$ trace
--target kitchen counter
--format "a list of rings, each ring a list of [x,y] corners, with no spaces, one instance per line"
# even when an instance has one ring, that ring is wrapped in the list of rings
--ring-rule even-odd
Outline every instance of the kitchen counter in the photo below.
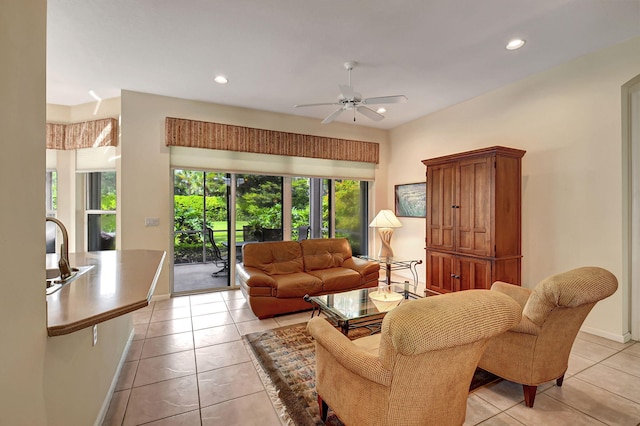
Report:
[[[148,305],[152,295],[166,255],[165,251],[143,250],[119,250],[82,253],[70,253],[70,266],[75,267],[92,265],[93,267],[52,294],[46,296],[47,306],[47,320],[48,336],[54,336],[68,334],[134,311]]]

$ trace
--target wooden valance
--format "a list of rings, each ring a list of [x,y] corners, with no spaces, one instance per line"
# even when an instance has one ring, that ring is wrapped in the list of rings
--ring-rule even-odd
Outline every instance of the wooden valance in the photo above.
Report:
[[[379,164],[379,143],[358,141],[276,131],[208,122],[166,117],[165,125],[166,129],[166,145],[254,153],[348,161],[372,163]]]
[[[46,145],[46,149],[70,150],[74,149],[91,148],[109,146],[117,146],[117,139],[118,135],[117,126],[117,119],[113,118],[104,119],[68,124],[63,124],[47,123]]]

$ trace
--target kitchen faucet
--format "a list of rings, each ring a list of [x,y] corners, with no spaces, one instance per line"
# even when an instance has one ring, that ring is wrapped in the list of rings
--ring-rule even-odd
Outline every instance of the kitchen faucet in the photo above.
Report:
[[[51,217],[46,217],[46,221],[54,222],[60,229],[62,233],[63,238],[63,242],[60,248],[60,257],[58,265],[60,272],[60,279],[63,281],[69,278],[72,274],[72,270],[69,264],[68,238],[68,234],[67,230],[61,221],[55,218]]]

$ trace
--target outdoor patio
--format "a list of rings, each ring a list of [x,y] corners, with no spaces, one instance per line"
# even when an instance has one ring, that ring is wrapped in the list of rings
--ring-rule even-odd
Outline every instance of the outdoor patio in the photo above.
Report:
[[[211,274],[222,269],[213,263],[186,263],[184,264],[178,264],[174,266],[174,293],[199,292],[214,289],[224,289],[228,288],[228,271],[217,276]]]

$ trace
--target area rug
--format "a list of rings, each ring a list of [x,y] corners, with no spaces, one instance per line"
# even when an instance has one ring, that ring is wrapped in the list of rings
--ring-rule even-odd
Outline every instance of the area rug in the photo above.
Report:
[[[323,425],[318,411],[317,395],[315,391],[315,343],[306,331],[306,324],[302,323],[261,332],[253,333],[243,336],[246,342],[253,352],[257,361],[268,377],[269,382],[267,386],[273,388],[286,413],[280,413],[292,424],[299,426],[308,426]],[[477,369],[471,384],[470,391],[499,379],[498,377],[481,369]],[[348,337],[352,339],[371,333],[366,328],[351,330]],[[330,410],[326,424],[333,426],[342,426],[341,422]]]

